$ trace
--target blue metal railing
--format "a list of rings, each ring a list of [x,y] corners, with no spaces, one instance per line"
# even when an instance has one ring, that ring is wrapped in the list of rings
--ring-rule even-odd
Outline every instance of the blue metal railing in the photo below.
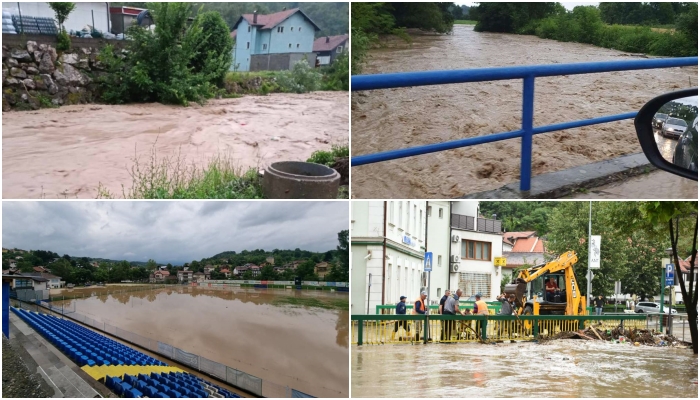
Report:
[[[351,166],[357,166],[419,155],[521,137],[521,162],[520,191],[530,191],[532,167],[532,136],[537,134],[635,118],[638,112],[632,112],[589,119],[555,124],[538,127],[533,127],[535,77],[539,77],[664,68],[698,65],[698,57],[684,57],[672,58],[566,64],[542,65],[439,71],[432,71],[367,75],[358,75],[351,78],[351,91],[460,83],[516,79],[523,79],[524,84],[521,129],[519,130],[432,144],[351,157]]]

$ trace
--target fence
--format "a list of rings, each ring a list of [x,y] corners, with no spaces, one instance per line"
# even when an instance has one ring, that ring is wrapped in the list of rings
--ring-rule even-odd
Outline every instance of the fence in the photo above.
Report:
[[[647,327],[646,316],[642,315],[576,316],[506,316],[497,315],[493,316],[473,315],[464,316],[448,315],[351,315],[351,344],[364,345],[395,344],[399,343],[478,342],[489,340],[531,341],[551,337],[561,332],[583,330],[593,322],[602,324],[595,326],[607,329],[612,329],[621,326],[625,329],[641,329]]]
[[[390,315],[395,314],[396,305],[376,305],[376,314],[386,315]],[[501,307],[501,302],[487,302],[487,306],[490,315],[495,315],[500,313]],[[474,307],[474,302],[464,302],[459,304],[461,310],[467,309],[472,310]],[[439,309],[439,305],[430,305],[429,309],[433,315],[436,314]],[[406,304],[407,313],[410,314],[413,309],[413,304]]]
[[[357,166],[459,148],[517,138],[521,138],[521,148],[520,191],[530,191],[532,170],[532,139],[534,135],[544,133],[611,122],[636,118],[637,112],[632,112],[538,127],[533,127],[535,77],[542,77],[622,71],[663,68],[698,65],[698,57],[657,59],[544,65],[471,69],[461,70],[379,74],[352,76],[351,81],[352,91],[383,89],[418,86],[516,79],[523,79],[523,90],[521,130],[506,132],[408,148],[352,157],[351,162],[352,166]]]
[[[192,285],[197,285],[201,287],[225,287],[229,286],[236,287],[276,288],[293,288],[315,290],[332,290],[345,292],[349,292],[349,282],[302,281],[299,286],[293,281],[278,281],[256,280],[210,280],[202,282],[193,282]]]
[[[299,397],[313,397],[285,386],[251,375],[239,370],[197,355],[163,342],[133,333],[75,312],[66,315],[63,308],[44,301],[39,300],[33,303],[37,312],[39,307],[45,308],[95,329],[101,331],[135,345],[153,353],[159,354],[170,360],[172,360],[240,389],[260,397],[291,397],[295,394]],[[22,304],[20,300],[18,306],[22,309]],[[27,303],[23,308],[27,308]]]

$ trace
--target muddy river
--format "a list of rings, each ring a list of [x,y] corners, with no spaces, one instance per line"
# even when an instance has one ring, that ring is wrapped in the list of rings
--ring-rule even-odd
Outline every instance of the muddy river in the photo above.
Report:
[[[155,339],[263,379],[263,393],[268,396],[285,397],[285,386],[319,397],[348,397],[348,311],[294,306],[277,303],[282,298],[294,297],[299,299],[320,298],[331,301],[343,298],[347,301],[347,293],[312,291],[295,291],[279,289],[215,289],[196,287],[170,287],[152,290],[130,291],[115,292],[115,287],[76,289],[62,292],[68,297],[83,294],[89,297],[53,302],[57,307],[63,303],[66,312],[72,311],[148,338]],[[110,289],[112,294],[89,296],[96,290],[104,292]],[[62,294],[54,292],[52,296],[56,298]]]
[[[357,92],[352,94],[352,155],[359,155],[521,129],[522,80],[498,81]],[[363,73],[372,74],[381,73],[541,64],[620,60],[629,60],[639,58],[628,53],[581,44],[560,42],[529,36],[474,32],[471,26],[455,26],[453,35],[413,35],[412,47],[392,40],[386,48],[374,50]],[[454,198],[469,193],[497,188],[520,179],[520,139],[504,141],[352,168],[352,189],[354,198]],[[639,110],[649,100],[662,93],[697,85],[698,67],[664,69],[538,78],[535,85],[534,126],[539,126]],[[632,120],[536,135],[533,146],[533,174],[542,174],[641,151]]]
[[[645,347],[573,340],[559,340],[544,344],[526,343],[487,345],[480,344],[367,346],[353,347],[351,353],[352,397],[409,397],[452,398],[474,397],[487,398],[499,397],[576,398],[590,397],[609,398],[633,397],[640,398],[698,398],[698,357],[689,349]]]
[[[268,96],[248,96],[236,99],[211,100],[206,106],[193,105],[187,108],[157,104],[137,104],[117,106],[99,105],[80,105],[26,112],[2,112],[2,136],[3,198],[96,198],[99,183],[117,195],[122,195],[122,184],[128,189],[132,187],[130,172],[136,157],[140,158],[142,166],[148,161],[152,150],[156,150],[158,159],[179,156],[184,163],[203,165],[216,156],[229,157],[242,168],[261,167],[278,160],[305,160],[317,149],[329,150],[332,144],[348,144],[348,97],[347,92],[317,92],[305,94],[272,94]]]

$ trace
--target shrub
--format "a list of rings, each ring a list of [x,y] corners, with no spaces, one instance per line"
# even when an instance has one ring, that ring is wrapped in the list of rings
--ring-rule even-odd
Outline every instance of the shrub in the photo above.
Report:
[[[345,51],[340,56],[335,59],[331,65],[323,69],[323,90],[338,90],[349,91],[349,54]]]
[[[370,35],[360,30],[353,27],[351,31],[351,74],[359,74],[362,70],[362,66],[366,60],[371,42],[377,40],[376,35]]]
[[[200,47],[202,49],[193,59],[191,64],[195,73],[203,72],[207,67],[211,68],[217,84],[222,84],[223,80],[231,65],[232,57],[233,42],[229,34],[229,29],[221,14],[215,11],[210,11],[198,15],[199,23],[205,36]]]
[[[205,34],[202,27],[203,19],[197,16],[189,26],[188,19],[193,9],[190,3],[148,3],[156,26],[153,32],[139,26],[132,26],[128,31],[127,52],[118,52],[108,46],[101,52],[99,60],[105,64],[107,73],[98,80],[101,87],[103,101],[110,103],[147,102],[156,102],[185,105],[192,101],[202,103],[216,94],[216,84],[221,78],[221,71],[231,54],[216,54],[212,51],[208,52],[198,70],[194,68],[195,59],[206,50],[203,46],[212,36]]]
[[[349,147],[346,145],[343,146],[339,145],[333,145],[330,151],[319,150],[314,152],[311,156],[306,162],[309,162],[331,166],[335,163],[335,159],[338,158],[349,157]]]
[[[286,92],[299,93],[303,93],[320,90],[322,80],[322,75],[309,65],[308,60],[300,60],[294,64],[293,69],[289,71],[283,71],[278,77],[277,82],[281,89]]]
[[[59,51],[65,51],[70,50],[71,46],[71,42],[70,37],[64,30],[62,30],[58,33],[57,38],[57,44],[56,49]]]

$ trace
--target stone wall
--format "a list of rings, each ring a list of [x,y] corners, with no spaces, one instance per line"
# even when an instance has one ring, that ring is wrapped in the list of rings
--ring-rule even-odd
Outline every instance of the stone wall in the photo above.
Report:
[[[46,107],[93,102],[97,97],[97,88],[95,81],[103,68],[97,58],[99,47],[81,47],[59,54],[53,45],[44,43],[38,45],[36,41],[27,41],[24,45],[6,46],[3,42],[2,77],[2,111],[35,109]]]

